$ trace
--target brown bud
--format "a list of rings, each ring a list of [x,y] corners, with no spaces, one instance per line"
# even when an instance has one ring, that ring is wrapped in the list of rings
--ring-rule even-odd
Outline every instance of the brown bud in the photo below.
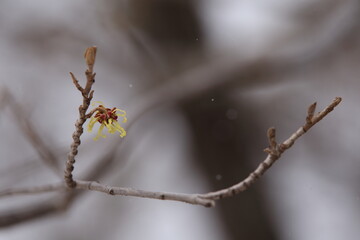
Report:
[[[84,56],[86,63],[87,64],[90,71],[92,72],[95,61],[97,49],[97,47],[95,46],[91,47],[90,47],[85,50]]]

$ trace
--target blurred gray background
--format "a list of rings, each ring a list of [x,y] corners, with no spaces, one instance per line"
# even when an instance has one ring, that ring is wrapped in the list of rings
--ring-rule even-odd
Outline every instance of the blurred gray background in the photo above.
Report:
[[[72,83],[68,72],[72,71],[83,84],[85,66],[82,54],[87,47],[97,45],[98,51],[95,67],[96,78],[94,99],[128,111],[128,119],[135,121],[124,141],[113,134],[94,143],[94,133],[84,132],[75,167],[75,177],[88,177],[112,185],[159,191],[201,193],[229,186],[246,177],[266,156],[262,150],[267,147],[266,130],[272,126],[276,127],[279,141],[284,140],[303,124],[308,106],[317,100],[319,110],[327,105],[337,96],[343,97],[343,102],[337,109],[300,139],[251,189],[233,198],[221,200],[211,209],[176,202],[109,196],[94,192],[83,192],[76,194],[52,193],[33,196],[14,196],[0,199],[0,239],[225,239],[333,240],[338,239],[356,239],[360,236],[359,143],[360,121],[359,96],[360,30],[360,2],[356,0],[281,0],[241,0],[155,0],[101,1],[89,0],[69,1],[21,0],[15,1],[5,0],[0,2],[0,142],[0,190],[11,187],[34,186],[58,181],[62,179],[40,159],[41,152],[27,133],[27,123],[39,136],[62,172],[82,97]]]

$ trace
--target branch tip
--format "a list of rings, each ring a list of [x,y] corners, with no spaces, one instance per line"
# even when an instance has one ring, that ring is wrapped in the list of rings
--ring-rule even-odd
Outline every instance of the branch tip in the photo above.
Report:
[[[84,92],[84,89],[80,86],[79,82],[76,78],[72,72],[70,72],[70,75],[74,84],[78,90],[82,93]]]
[[[310,105],[308,109],[308,113],[306,118],[306,122],[307,124],[311,124],[313,119],[316,108],[317,102],[314,102],[314,103]]]
[[[269,143],[270,149],[275,149],[277,145],[276,141],[275,137],[276,139],[276,129],[273,127],[272,127],[268,129],[267,134],[268,139]]]
[[[96,57],[97,47],[95,46],[91,46],[93,47],[90,47],[85,50],[84,57],[87,65],[90,72],[93,72],[93,68],[95,61]]]

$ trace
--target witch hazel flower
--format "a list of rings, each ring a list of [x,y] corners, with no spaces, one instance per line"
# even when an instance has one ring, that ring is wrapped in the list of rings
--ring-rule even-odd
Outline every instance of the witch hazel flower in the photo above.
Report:
[[[97,135],[94,139],[96,141],[100,137],[106,138],[106,135],[102,133],[102,132],[105,126],[107,128],[109,133],[112,134],[118,132],[120,133],[120,137],[122,138],[126,136],[126,132],[124,128],[122,127],[118,121],[118,117],[122,118],[122,123],[126,123],[127,121],[126,115],[126,111],[114,107],[112,109],[104,107],[102,102],[97,101],[96,103],[101,103],[95,109],[90,112],[91,116],[90,121],[87,127],[87,131],[91,132],[95,124],[99,122],[100,126],[98,130]],[[95,104],[91,105],[95,106]]]

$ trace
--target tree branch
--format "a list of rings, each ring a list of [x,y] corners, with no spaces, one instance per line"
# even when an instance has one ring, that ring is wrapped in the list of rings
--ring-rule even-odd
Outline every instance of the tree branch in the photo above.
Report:
[[[58,195],[42,202],[28,205],[21,208],[9,209],[5,212],[0,212],[0,228],[10,226],[41,217],[63,211],[69,208],[76,199],[84,193],[89,191],[70,191],[64,182],[58,183],[26,188],[14,188],[0,191],[0,197],[13,196],[17,195],[41,193],[62,191],[62,194],[56,194]],[[97,179],[101,177],[111,165],[111,163],[114,159],[117,148],[114,146],[108,153],[100,158],[83,177],[86,179]]]
[[[201,194],[186,194],[180,193],[158,192],[139,190],[129,188],[108,186],[94,181],[85,181],[77,180],[74,189],[83,189],[101,192],[112,195],[129,196],[162,200],[170,200],[183,202],[207,207],[211,207],[215,206],[215,201],[224,198],[233,196],[248,189],[251,186],[277,161],[286,150],[292,147],[296,140],[300,138],[304,134],[313,126],[321,120],[333,110],[342,100],[340,97],[336,97],[333,102],[322,111],[315,115],[314,115],[316,104],[310,105],[306,119],[305,124],[301,127],[287,139],[278,145],[275,138],[276,134],[274,127],[269,129],[267,135],[269,142],[269,147],[264,150],[268,154],[265,160],[259,164],[259,166],[242,181],[232,186],[218,191]],[[65,185],[59,182],[58,184],[48,185],[25,189],[18,189],[8,190],[0,192],[0,197],[8,196],[18,194],[40,193],[45,192],[62,190],[65,189]]]
[[[277,144],[275,138],[275,128],[269,128],[268,133],[269,147],[263,150],[269,154],[264,161],[246,178],[242,181],[228,188],[213,192],[202,195],[200,196],[206,199],[211,199],[215,200],[227,197],[230,197],[246,190],[257,180],[279,159],[283,153],[293,145],[297,139],[301,137],[304,134],[313,126],[322,119],[334,109],[342,100],[340,97],[336,97],[331,104],[322,111],[315,116],[313,116],[315,111],[316,103],[312,104],[308,109],[308,113],[305,125],[301,127],[286,140],[282,144]]]
[[[86,83],[85,88],[81,87],[78,81],[75,77],[74,74],[70,73],[74,84],[78,90],[82,93],[83,99],[83,104],[79,108],[79,118],[75,124],[76,129],[72,136],[73,142],[71,145],[71,150],[68,155],[68,159],[65,166],[64,177],[66,185],[70,188],[75,188],[76,184],[73,178],[72,173],[74,167],[75,161],[75,157],[78,152],[78,148],[81,143],[80,138],[83,132],[83,125],[88,117],[86,114],[93,96],[93,91],[90,89],[95,81],[95,73],[93,73],[93,68],[95,61],[97,48],[94,46],[86,49],[84,56],[87,64],[88,68],[85,73],[87,79]]]
[[[11,112],[14,116],[14,118],[21,131],[38,154],[40,158],[56,175],[60,177],[61,175],[60,169],[55,152],[49,147],[48,147],[40,136],[39,132],[28,118],[24,117],[24,113],[25,111],[21,104],[18,103],[12,94],[8,89],[4,88],[2,90],[2,96],[5,103],[4,105],[9,105]]]

